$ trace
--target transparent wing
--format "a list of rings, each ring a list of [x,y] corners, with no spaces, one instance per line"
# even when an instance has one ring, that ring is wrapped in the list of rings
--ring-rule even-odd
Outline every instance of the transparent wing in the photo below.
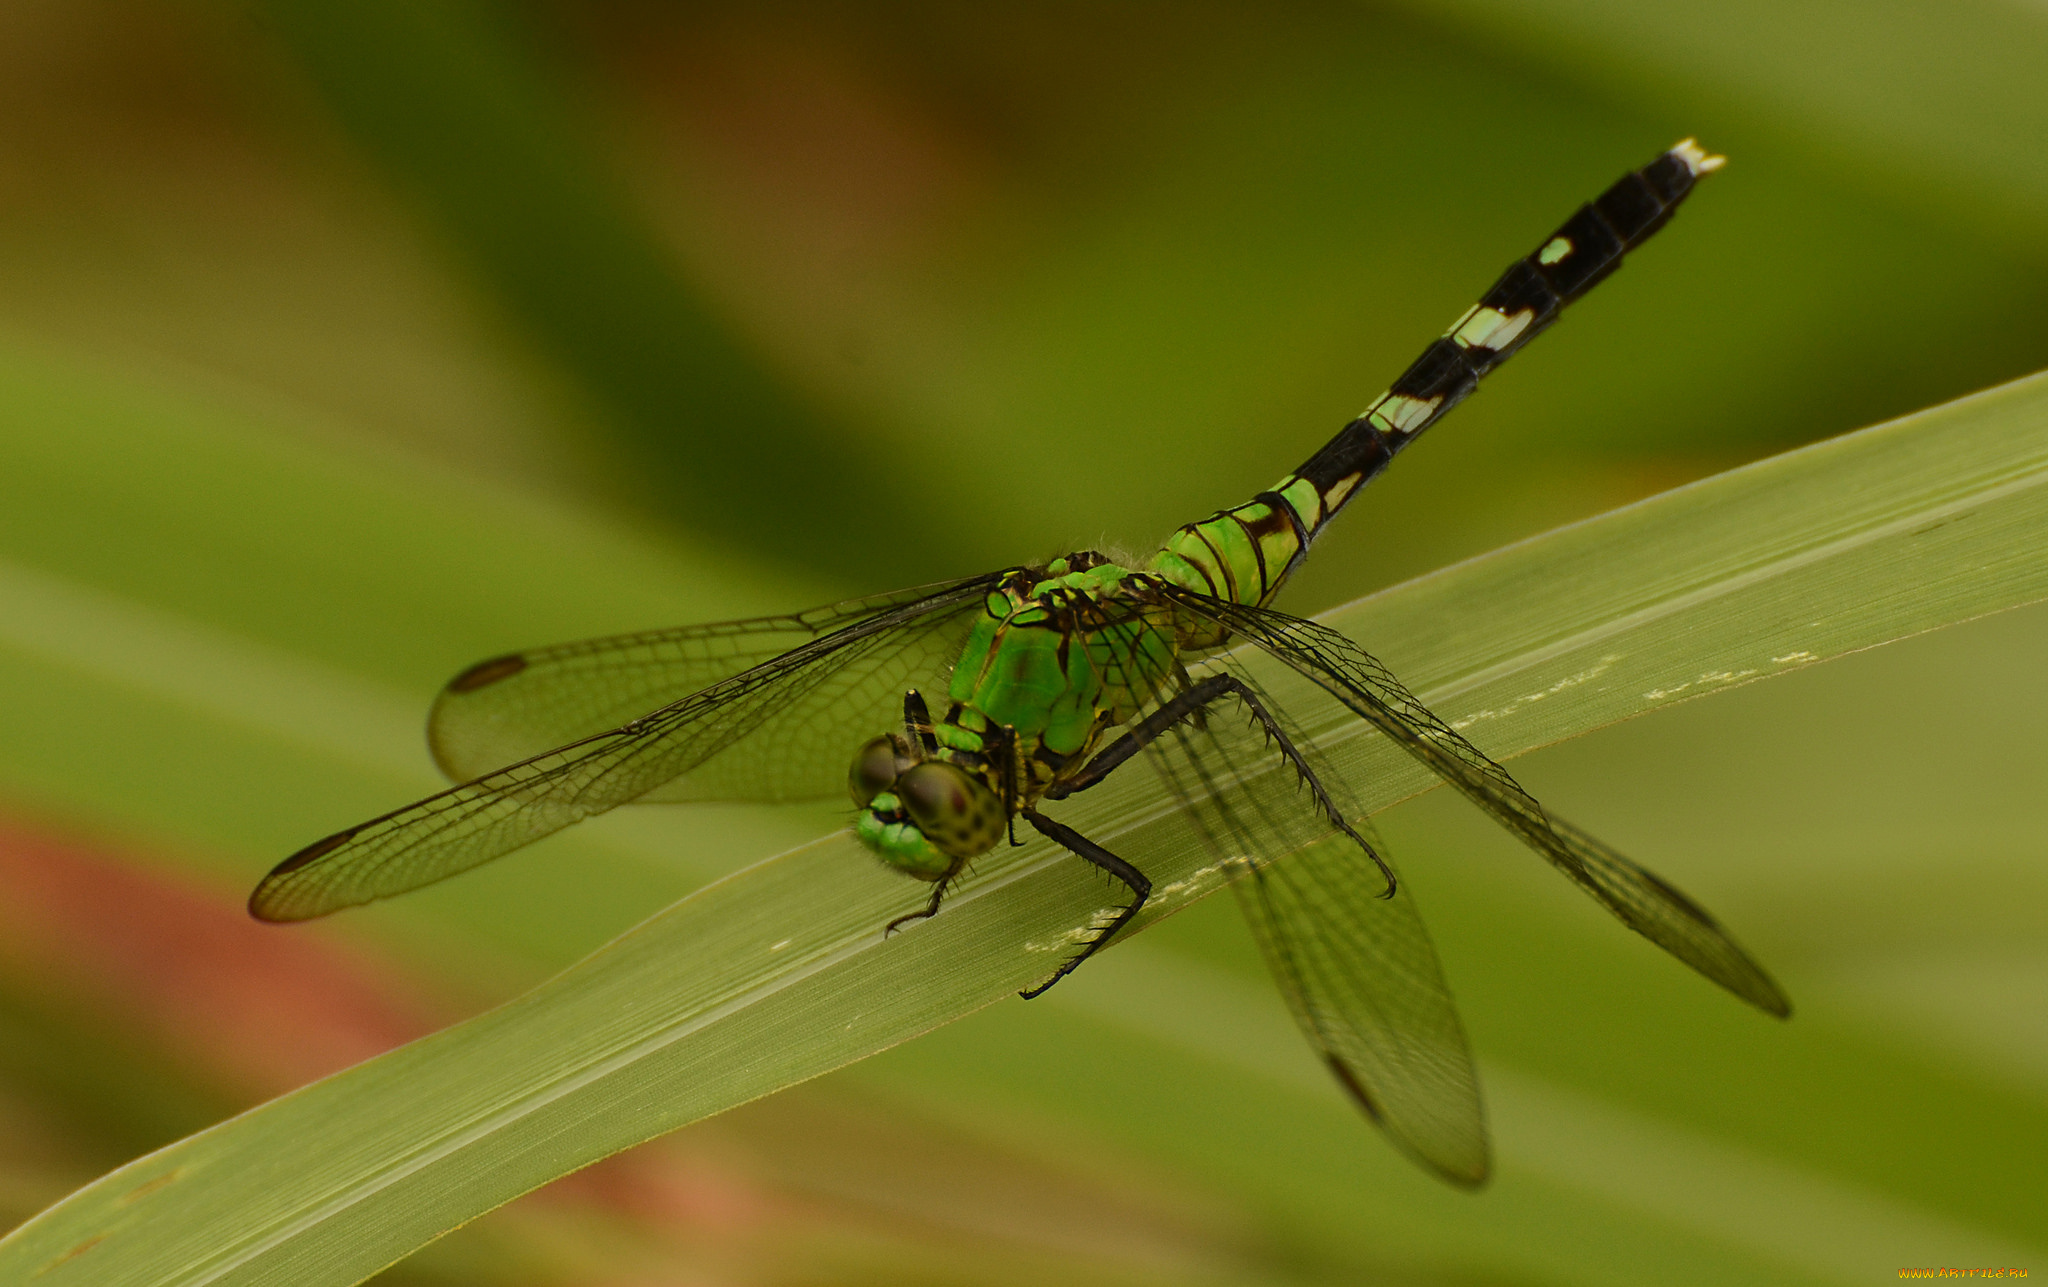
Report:
[[[1275,740],[1241,700],[1227,696],[1212,704],[1203,728],[1181,726],[1153,744],[1150,758],[1182,802],[1181,822],[1199,832],[1202,843],[1246,872],[1234,887],[1276,982],[1303,1032],[1345,1089],[1407,1155],[1455,1184],[1475,1186],[1488,1177],[1489,1151],[1479,1091],[1465,1036],[1440,964],[1405,882],[1389,886],[1376,836],[1342,819],[1364,816],[1339,781],[1269,700],[1261,703],[1284,730]],[[1309,771],[1300,773],[1284,754],[1290,746]]]
[[[284,861],[259,883],[250,900],[251,914],[270,921],[302,920],[416,889],[481,864],[581,820],[628,802],[724,799],[773,801],[825,797],[844,791],[848,764],[862,740],[900,724],[903,689],[943,681],[968,625],[999,573],[934,588],[870,611],[838,629],[605,732],[541,753],[310,845]]]
[[[1336,834],[1278,864],[1255,864],[1249,878],[1236,883],[1240,903],[1296,1020],[1338,1080],[1405,1153],[1457,1185],[1476,1186],[1489,1177],[1490,1153],[1478,1086],[1464,1032],[1434,949],[1405,883],[1386,899],[1379,871],[1351,838]]]
[[[1782,990],[1706,911],[1667,883],[1576,828],[1552,818],[1509,774],[1427,709],[1384,666],[1340,632],[1299,618],[1173,589],[1165,592],[1179,607],[1261,647],[1334,696],[1516,834],[1627,925],[1714,982],[1768,1013],[1787,1017],[1792,1007]]]
[[[618,727],[833,632],[952,592],[954,585],[922,587],[819,607],[790,615],[703,624],[582,641],[507,654],[473,665],[451,680],[437,698],[428,719],[429,744],[438,765],[451,780],[464,783],[504,766]]]

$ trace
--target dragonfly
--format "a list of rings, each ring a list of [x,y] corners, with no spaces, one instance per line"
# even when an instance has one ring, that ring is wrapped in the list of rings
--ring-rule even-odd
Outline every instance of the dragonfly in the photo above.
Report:
[[[1409,894],[1328,755],[1241,661],[1262,653],[1346,721],[1360,721],[1482,809],[1630,928],[1761,1011],[1789,1017],[1786,994],[1708,913],[1676,888],[1542,807],[1509,774],[1409,692],[1389,670],[1340,631],[1269,606],[1322,532],[1368,481],[1666,223],[1699,181],[1724,162],[1688,139],[1623,177],[1518,261],[1378,398],[1297,469],[1248,501],[1178,529],[1142,564],[1090,551],[786,615],[651,631],[507,654],[467,668],[447,684],[429,715],[430,750],[456,787],[314,842],[278,864],[252,892],[250,911],[262,921],[299,921],[427,886],[627,802],[796,801],[851,794],[854,837],[885,866],[930,884],[928,896],[884,932],[936,915],[973,860],[1016,840],[1019,823],[1105,875],[1128,896],[1072,936],[1073,951],[1024,997],[1037,997],[1118,937],[1145,907],[1153,882],[1137,865],[1058,818],[1059,806],[1143,757],[1165,778],[1186,840],[1229,858],[1241,904],[1294,1019],[1343,1089],[1414,1162],[1461,1187],[1485,1182],[1491,1163],[1476,1074],[1442,968]]]

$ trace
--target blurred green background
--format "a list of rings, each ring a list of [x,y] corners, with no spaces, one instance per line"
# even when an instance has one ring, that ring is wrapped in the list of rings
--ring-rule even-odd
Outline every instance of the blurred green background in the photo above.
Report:
[[[1140,548],[1294,466],[1574,205],[1688,133],[1733,159],[1666,234],[1386,478],[1322,544],[1284,606],[1307,612],[1673,484],[2048,366],[2048,11],[1996,1],[1179,5],[516,4],[19,0],[0,10],[0,1221],[12,1224],[103,1170],[256,1101],[512,994],[708,878],[837,824],[835,809],[628,811],[420,896],[291,932],[246,923],[239,901],[278,856],[434,786],[418,723],[437,685],[467,662],[525,644],[796,607],[1090,545]],[[2048,684],[2038,607],[1958,628],[1614,728],[1516,764],[1535,792],[1703,898],[1775,969],[1802,1009],[1775,1027],[1660,959],[1456,803],[1427,797],[1382,820],[1429,914],[1487,1077],[1501,1176],[1477,1198],[1443,1190],[1396,1158],[1310,1065],[1225,898],[1114,952],[1037,1005],[1005,1004],[884,1056],[621,1156],[487,1217],[386,1275],[390,1283],[1851,1283],[1919,1264],[2048,1266]]]

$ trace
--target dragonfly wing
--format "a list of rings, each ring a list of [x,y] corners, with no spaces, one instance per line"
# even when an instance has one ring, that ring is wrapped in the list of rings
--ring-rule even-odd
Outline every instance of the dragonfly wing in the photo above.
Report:
[[[1561,818],[1550,817],[1551,830],[1578,858],[1587,878],[1586,888],[1624,923],[1700,973],[1759,1008],[1780,1018],[1791,1016],[1792,1003],[1773,978],[1742,949],[1710,913],[1668,882]]]
[[[1469,1186],[1483,1183],[1489,1172],[1489,1149],[1477,1081],[1461,1023],[1439,963],[1405,881],[1387,898],[1380,869],[1348,835],[1332,835],[1279,863],[1259,863],[1234,889],[1297,1023],[1344,1087],[1407,1154],[1453,1182]]]
[[[1784,992],[1708,913],[1675,888],[1578,829],[1553,818],[1510,775],[1424,706],[1379,662],[1343,634],[1322,625],[1268,609],[1247,607],[1175,589],[1170,595],[1180,608],[1220,625],[1270,653],[1331,694],[1521,838],[1624,923],[1711,980],[1768,1013],[1785,1018],[1792,1008]]]
[[[429,745],[437,763],[452,781],[466,782],[504,766],[610,730],[837,631],[946,599],[968,582],[923,587],[834,604],[788,615],[694,625],[569,643],[504,655],[473,665],[451,680],[435,700],[428,722]]]
[[[467,870],[598,813],[634,799],[675,772],[659,752],[660,736],[628,727],[534,757],[325,838],[293,854],[264,877],[250,897],[250,912],[258,919],[276,922],[305,920],[416,889]]]
[[[286,859],[257,886],[249,907],[260,920],[302,920],[416,889],[478,865],[595,814],[628,802],[723,799],[782,800],[823,797],[845,790],[846,769],[861,740],[899,723],[904,685],[944,680],[944,670],[995,575],[946,586],[852,623],[611,730],[541,753],[315,843]]]
[[[1262,703],[1326,794],[1320,800],[1243,701],[1228,697],[1211,705],[1200,729],[1180,726],[1148,747],[1151,760],[1182,803],[1175,820],[1198,833],[1200,843],[1246,873],[1233,885],[1272,973],[1303,1033],[1344,1088],[1407,1155],[1454,1183],[1473,1187],[1487,1178],[1490,1156],[1478,1087],[1466,1039],[1436,954],[1404,881],[1389,889],[1383,857],[1368,829],[1336,818],[1362,818],[1363,812],[1306,740],[1268,700]]]

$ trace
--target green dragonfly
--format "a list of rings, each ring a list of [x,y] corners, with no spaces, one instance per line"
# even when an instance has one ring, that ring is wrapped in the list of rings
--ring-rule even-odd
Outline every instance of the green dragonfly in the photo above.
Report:
[[[1624,922],[1735,995],[1778,1017],[1791,1012],[1784,993],[1700,907],[1656,876],[1551,814],[1345,635],[1268,607],[1319,533],[1366,482],[1661,226],[1719,159],[1686,140],[1612,186],[1509,270],[1377,400],[1299,468],[1248,502],[1177,530],[1143,566],[1124,566],[1095,551],[783,616],[663,630],[514,653],[477,664],[450,681],[430,713],[430,747],[457,787],[318,841],[281,862],[253,891],[251,913],[269,922],[304,919],[418,889],[626,802],[792,801],[852,792],[855,837],[886,865],[930,883],[929,899],[885,928],[934,915],[971,860],[1015,839],[1018,821],[1124,886],[1129,902],[1078,934],[1076,951],[1025,997],[1037,996],[1112,940],[1144,906],[1153,885],[1138,867],[1054,817],[1046,808],[1097,785],[1141,752],[1165,778],[1189,838],[1238,870],[1241,902],[1298,1025],[1343,1086],[1407,1155],[1453,1183],[1478,1185],[1490,1169],[1487,1139],[1467,1043],[1428,936],[1339,773],[1239,662],[1251,650],[1275,658],[1483,809]],[[945,686],[942,714],[925,701],[919,683]]]

